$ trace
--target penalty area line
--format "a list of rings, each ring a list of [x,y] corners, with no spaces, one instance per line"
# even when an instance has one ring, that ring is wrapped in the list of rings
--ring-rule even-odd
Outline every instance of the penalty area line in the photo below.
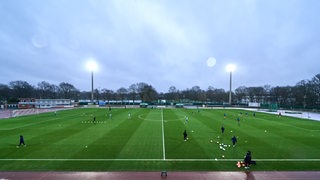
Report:
[[[240,161],[244,159],[218,159],[220,158],[212,159],[63,159],[59,158],[61,159],[0,159],[0,161],[93,161],[91,162],[98,161],[144,161],[158,161],[185,162],[199,162],[218,161],[222,162],[235,161]],[[252,159],[259,162],[298,162],[320,162],[320,159]]]

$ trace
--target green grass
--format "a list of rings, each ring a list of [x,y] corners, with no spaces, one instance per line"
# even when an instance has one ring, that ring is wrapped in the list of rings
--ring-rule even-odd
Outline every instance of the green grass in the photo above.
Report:
[[[159,171],[164,170],[173,171],[237,171],[236,162],[242,160],[247,150],[252,150],[253,160],[257,160],[257,165],[250,169],[255,170],[320,170],[320,122],[289,117],[279,117],[271,114],[257,113],[255,118],[250,111],[222,109],[204,110],[181,109],[112,109],[112,119],[109,118],[109,110],[104,108],[90,108],[59,111],[56,116],[52,113],[48,113],[0,120],[0,170],[21,171]],[[233,134],[239,138],[236,147],[226,147],[225,151],[219,149],[220,142],[230,146]],[[20,134],[24,135],[27,147],[16,148]],[[189,140],[184,142],[182,132],[187,129]],[[97,123],[92,123],[93,113],[96,117]],[[221,125],[225,126],[225,133],[221,134]],[[185,116],[189,116],[189,122],[185,123]],[[128,120],[128,112],[133,116]],[[237,116],[241,119],[238,125]],[[227,117],[222,117],[225,112]]]

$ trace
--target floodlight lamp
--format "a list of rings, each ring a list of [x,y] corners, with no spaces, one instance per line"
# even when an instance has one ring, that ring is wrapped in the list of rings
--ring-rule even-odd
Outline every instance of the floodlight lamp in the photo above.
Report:
[[[229,72],[233,72],[236,68],[237,67],[233,64],[228,64],[226,67],[226,71]]]
[[[97,63],[93,60],[89,60],[86,65],[88,70],[94,72],[92,71],[96,71],[98,68]]]

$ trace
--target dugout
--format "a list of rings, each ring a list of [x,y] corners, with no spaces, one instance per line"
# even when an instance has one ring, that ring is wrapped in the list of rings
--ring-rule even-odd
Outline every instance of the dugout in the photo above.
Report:
[[[98,103],[100,108],[101,107],[105,107],[106,106],[106,102],[104,101],[100,101]]]
[[[184,104],[180,103],[178,103],[174,106],[177,108],[183,108],[184,106]]]

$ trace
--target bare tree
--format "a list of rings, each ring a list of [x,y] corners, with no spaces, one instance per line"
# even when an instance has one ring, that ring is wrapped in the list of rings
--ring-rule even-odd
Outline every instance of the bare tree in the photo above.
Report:
[[[114,91],[107,89],[102,89],[102,94],[103,100],[107,100],[108,101],[117,99],[115,97],[115,95]]]
[[[7,101],[9,100],[12,93],[11,90],[8,85],[2,84],[0,84],[0,102],[3,101]]]
[[[34,87],[27,82],[25,81],[13,81],[9,83],[10,88],[11,88],[13,93],[12,96],[16,98],[24,98],[33,97],[34,91]]]
[[[60,97],[67,99],[74,99],[76,98],[78,93],[79,93],[79,90],[78,90],[71,84],[64,82],[63,82],[59,84],[59,87]]]
[[[122,103],[124,103],[122,102],[126,99],[128,92],[128,90],[126,88],[122,87],[117,90],[118,98],[119,99],[120,99]]]
[[[39,83],[38,82],[38,87],[36,88],[37,92],[37,97],[40,98],[45,98],[52,99],[57,97],[58,89],[59,89],[56,85],[48,83],[48,82],[43,81]]]
[[[130,85],[128,89],[129,97],[132,101],[133,99],[133,104],[137,98],[137,94],[138,90],[137,84],[133,84],[131,85]]]

